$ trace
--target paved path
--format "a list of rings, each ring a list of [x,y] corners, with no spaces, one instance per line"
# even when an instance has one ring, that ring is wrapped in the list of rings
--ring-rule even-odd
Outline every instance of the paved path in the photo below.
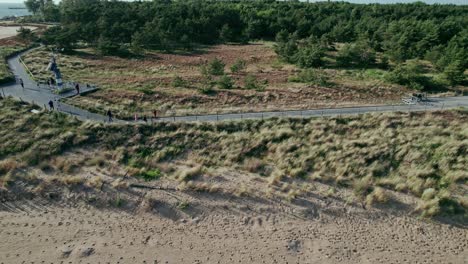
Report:
[[[102,121],[107,120],[105,116],[89,112],[85,110],[66,104],[59,102],[60,99],[65,97],[60,95],[54,94],[52,90],[47,88],[44,86],[38,87],[35,81],[33,81],[20,61],[20,54],[9,59],[8,64],[14,75],[23,80],[24,88],[18,83],[2,86],[0,86],[2,95],[15,97],[27,102],[36,104],[42,107],[47,106],[49,101],[53,100],[56,105],[58,110],[76,116],[82,120],[89,120]],[[69,93],[66,97],[70,97]]]
[[[462,96],[458,97],[431,98],[425,104],[405,105],[391,105],[371,106],[336,108],[318,109],[270,112],[255,112],[224,114],[217,115],[215,114],[187,116],[164,117],[156,121],[161,122],[179,121],[180,122],[203,121],[217,121],[243,119],[260,119],[274,117],[314,117],[327,116],[348,115],[379,112],[414,111],[425,111],[447,109],[461,107],[468,107],[468,96]],[[30,77],[21,63],[19,55],[9,59],[8,63],[14,74],[23,80],[25,86],[24,90],[18,83],[0,87],[2,95],[12,96],[28,102],[36,104],[43,107],[51,100],[58,102],[61,97],[44,88],[38,88],[36,83]],[[82,120],[92,120],[102,122],[107,120],[106,116],[94,113],[63,103],[57,103],[59,111],[73,115]],[[116,122],[125,122],[120,120],[116,120]]]
[[[239,119],[261,119],[275,117],[318,117],[327,116],[350,115],[380,112],[395,112],[400,111],[404,112],[413,111],[425,111],[449,109],[453,108],[462,107],[468,108],[468,96],[461,96],[459,97],[430,98],[428,102],[411,105],[389,105],[369,106],[334,108],[282,111],[234,113],[230,114],[221,114],[185,116],[166,117],[158,119],[158,121],[217,121]]]

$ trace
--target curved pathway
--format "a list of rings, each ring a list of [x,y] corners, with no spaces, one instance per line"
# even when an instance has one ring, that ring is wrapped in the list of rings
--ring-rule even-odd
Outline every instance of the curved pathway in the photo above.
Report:
[[[177,121],[181,122],[200,121],[217,121],[241,119],[260,119],[274,117],[311,117],[330,116],[360,114],[378,112],[415,111],[422,111],[437,110],[461,107],[468,107],[468,96],[454,97],[432,98],[427,102],[423,104],[405,105],[390,105],[370,106],[316,109],[305,110],[255,112],[224,114],[216,114],[198,115],[165,117],[159,118],[158,121],[166,122]],[[23,53],[10,58],[8,61],[9,66],[16,77],[23,80],[25,88],[23,89],[18,83],[2,86],[0,87],[2,95],[15,97],[27,102],[36,104],[44,108],[51,99],[58,105],[57,110],[73,115],[82,120],[92,120],[101,122],[105,122],[108,118],[103,115],[89,112],[83,109],[60,102],[59,101],[62,97],[43,87],[41,88],[32,80],[20,60],[20,56],[28,52]],[[118,123],[124,121],[116,120]]]

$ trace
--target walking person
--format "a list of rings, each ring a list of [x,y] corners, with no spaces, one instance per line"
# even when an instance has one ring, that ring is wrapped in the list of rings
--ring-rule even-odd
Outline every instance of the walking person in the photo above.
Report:
[[[51,99],[48,103],[51,111],[55,110],[54,109],[54,104],[52,100]]]
[[[24,83],[22,79],[21,78],[19,79],[21,87],[24,89]]]
[[[110,109],[107,111],[108,121],[109,123],[113,121],[112,117],[113,117],[111,110]]]
[[[54,106],[55,104],[55,109],[60,112],[61,111],[61,107],[59,98],[57,97],[54,98],[55,103]]]
[[[78,96],[80,93],[80,87],[78,83],[76,83],[75,88]]]

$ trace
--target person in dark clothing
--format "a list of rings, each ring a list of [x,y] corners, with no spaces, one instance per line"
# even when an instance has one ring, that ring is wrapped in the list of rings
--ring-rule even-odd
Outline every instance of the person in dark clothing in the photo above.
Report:
[[[81,94],[80,93],[80,87],[78,83],[75,85],[76,92],[77,90],[77,95]]]
[[[109,110],[107,111],[108,121],[111,122],[113,121],[112,116],[113,118],[112,112]]]
[[[48,103],[51,111],[55,110],[54,109],[54,104],[52,100],[51,99]]]
[[[20,81],[20,84],[24,90],[24,83],[22,79],[18,80]]]
[[[146,115],[144,115],[143,120],[146,124],[147,123],[147,119]]]

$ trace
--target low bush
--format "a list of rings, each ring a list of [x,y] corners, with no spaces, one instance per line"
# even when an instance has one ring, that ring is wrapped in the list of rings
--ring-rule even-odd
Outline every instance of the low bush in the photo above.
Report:
[[[245,89],[249,89],[253,90],[262,91],[265,89],[266,85],[266,80],[265,82],[261,82],[257,80],[256,76],[250,74],[245,77],[244,82]]]
[[[171,84],[172,84],[173,87],[177,88],[186,87],[187,84],[185,80],[179,76],[176,76],[173,80]]]
[[[231,77],[227,76],[228,75],[224,75],[219,79],[218,84],[221,89],[229,89],[233,88],[234,83]]]
[[[307,69],[302,71],[298,74],[289,78],[290,83],[291,82],[296,82],[313,84],[314,85],[327,87],[332,85],[330,82],[329,77],[326,73],[326,72],[322,70],[312,69]]]
[[[232,65],[230,69],[232,73],[238,73],[243,71],[246,67],[246,63],[245,61],[241,59],[237,59],[235,63]]]
[[[213,60],[208,63],[208,65],[207,69],[209,74],[217,76],[220,76],[224,74],[224,70],[225,64],[223,61],[218,58],[214,58]]]
[[[155,169],[147,170],[143,169],[139,174],[139,177],[143,178],[146,181],[150,181],[159,179],[162,175],[160,170],[159,169]]]

